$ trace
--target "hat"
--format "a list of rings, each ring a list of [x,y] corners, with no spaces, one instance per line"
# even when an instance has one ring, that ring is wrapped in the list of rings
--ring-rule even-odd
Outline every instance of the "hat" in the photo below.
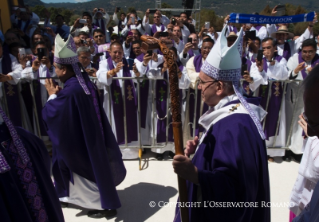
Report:
[[[227,26],[224,26],[222,31],[214,46],[207,57],[202,67],[201,66],[201,71],[205,74],[216,80],[227,81],[231,81],[233,85],[233,88],[241,103],[247,111],[257,127],[257,128],[262,139],[266,139],[265,138],[264,132],[260,122],[255,113],[240,92],[240,85],[241,73],[242,61],[241,57],[242,53],[243,33],[242,27],[239,33],[238,32],[238,37],[232,46],[228,47],[227,44],[227,40],[225,36]]]
[[[76,46],[72,36],[70,34],[66,42],[64,42],[64,41],[58,33],[55,39],[55,41],[54,62],[60,64],[68,64],[72,65],[73,69],[80,84],[87,95],[91,94],[83,78],[80,68],[78,64],[79,62],[78,57],[76,51]]]
[[[277,31],[271,34],[272,39],[273,38],[276,38],[276,34],[278,34],[283,33],[288,34],[288,39],[292,39],[294,36],[294,34],[289,32],[287,26],[283,25],[279,27]]]
[[[234,32],[230,32],[228,36],[227,35],[227,39],[232,37],[236,37],[237,38],[238,37],[236,33]]]
[[[23,164],[26,165],[30,160],[30,159],[24,146],[15,128],[10,120],[6,115],[0,106],[0,119],[2,118],[5,123],[6,124],[12,138],[13,143]],[[0,173],[4,173],[8,171],[10,171],[11,167],[10,166],[7,162],[1,151],[0,152]]]

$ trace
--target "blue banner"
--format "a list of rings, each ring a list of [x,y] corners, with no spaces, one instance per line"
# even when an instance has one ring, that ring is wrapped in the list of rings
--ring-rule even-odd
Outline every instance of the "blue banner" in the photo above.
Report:
[[[310,12],[310,13],[294,15],[290,16],[271,16],[255,15],[249,14],[231,13],[229,23],[241,23],[260,24],[270,24],[287,23],[291,23],[306,22],[313,21],[313,20],[315,16],[315,12]]]

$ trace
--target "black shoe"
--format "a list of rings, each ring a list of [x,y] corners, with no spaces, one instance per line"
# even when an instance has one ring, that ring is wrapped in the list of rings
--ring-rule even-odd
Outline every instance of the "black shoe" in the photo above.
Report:
[[[172,159],[173,159],[175,155],[176,154],[171,151],[168,151],[168,156]]]
[[[283,156],[282,159],[287,162],[291,162],[292,159],[291,156]]]
[[[163,161],[163,154],[157,154],[156,157],[156,159],[161,161],[162,159]]]
[[[61,206],[61,208],[67,208],[68,207],[68,203],[62,202],[60,202]]]
[[[113,217],[117,215],[117,210],[93,210],[89,211],[87,215],[89,216],[87,217],[94,218],[101,218],[105,217],[109,218]]]

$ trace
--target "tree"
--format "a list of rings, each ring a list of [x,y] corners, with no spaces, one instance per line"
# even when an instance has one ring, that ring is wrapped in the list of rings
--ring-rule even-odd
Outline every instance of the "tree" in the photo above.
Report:
[[[272,7],[271,9],[269,5],[267,5],[260,13],[260,15],[263,15],[270,16],[272,11]]]

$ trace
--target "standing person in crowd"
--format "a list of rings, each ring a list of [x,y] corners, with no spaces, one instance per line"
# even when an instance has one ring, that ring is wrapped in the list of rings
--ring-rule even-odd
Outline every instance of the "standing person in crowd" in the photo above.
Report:
[[[179,56],[180,52],[182,52],[186,43],[183,42],[182,37],[181,30],[180,26],[177,25],[173,26],[173,28],[172,32],[171,37],[175,37],[170,39],[175,39],[174,42],[174,46],[177,50]]]
[[[197,34],[193,33],[189,35],[189,39],[191,39],[191,41],[188,41],[185,45],[185,46],[183,50],[179,55],[181,61],[185,66],[187,62],[190,58],[191,58],[200,54],[202,53],[198,47],[198,38]]]
[[[303,97],[299,82],[292,82],[287,85],[286,104],[286,114],[287,122],[293,124],[292,133],[289,146],[290,150],[295,154],[302,154],[303,140],[303,132],[302,128],[298,124],[298,117],[303,111],[304,104],[303,101]],[[302,44],[300,53],[297,53],[290,58],[287,64],[289,71],[289,79],[298,80],[304,80],[309,74],[314,67],[319,64],[319,55],[315,53],[317,50],[317,46],[316,42],[312,39],[306,39]],[[288,159],[292,157],[288,157]]]
[[[55,40],[55,53],[54,61],[55,71],[58,77],[64,84],[63,91],[50,79],[46,79],[46,86],[49,96],[48,101],[43,109],[42,114],[49,135],[53,145],[52,170],[55,183],[55,187],[61,202],[66,203],[72,203],[87,209],[95,209],[88,212],[88,216],[93,218],[112,217],[116,216],[116,210],[121,204],[115,187],[125,179],[126,171],[123,162],[121,158],[121,154],[102,106],[99,102],[97,89],[89,79],[86,72],[81,73],[80,64],[76,52],[75,44],[71,35],[65,43],[58,34]]]
[[[123,56],[124,54],[122,45],[117,42],[115,42],[110,45],[110,56],[108,59],[100,61],[99,69],[96,75],[100,83],[109,89],[105,88],[104,99],[104,109],[112,125],[112,129],[118,144],[120,145],[125,143],[124,128],[124,111],[123,98],[127,99],[125,104],[127,131],[127,143],[129,146],[138,145],[138,140],[137,108],[137,100],[135,87],[133,83],[135,80],[128,80],[124,81],[120,80],[114,80],[113,77],[138,77],[142,76],[146,73],[148,60],[146,64],[140,64],[140,67],[133,66],[133,70],[130,70],[126,60]],[[123,159],[134,159],[138,157],[138,149],[134,148],[126,148],[121,150],[123,155]],[[122,88],[124,88],[125,97],[122,94]],[[109,99],[111,99],[111,107],[109,107]]]
[[[119,7],[116,7],[115,10],[113,17],[113,21],[114,21],[116,25],[117,23],[118,30],[118,34],[117,32],[118,36],[122,30],[125,26],[127,22],[127,21],[125,13],[122,12],[120,15],[120,19],[119,20],[117,14],[119,11]]]
[[[135,53],[133,51],[132,46],[132,42],[135,41],[139,41],[141,36],[141,33],[136,29],[132,29],[131,31],[131,35],[128,35],[123,43],[124,55],[126,59],[133,59],[133,61],[136,57]]]
[[[0,200],[0,204],[1,208],[0,215],[2,221],[21,221],[28,222],[41,221],[64,222],[62,210],[50,176],[50,158],[42,141],[37,137],[25,130],[19,127],[15,127],[0,106],[0,185],[1,189]]]
[[[64,23],[64,17],[61,15],[60,14],[56,15],[55,19],[55,23],[56,25],[54,26],[50,24],[50,16],[51,16],[50,12],[46,9],[45,8],[46,19],[44,25],[44,27],[50,27],[53,31],[55,34],[59,34],[63,39],[67,39],[70,33],[70,28],[66,25]]]
[[[202,66],[199,75],[200,83],[198,87],[202,90],[202,99],[211,108],[200,118],[199,123],[205,128],[205,132],[200,141],[196,138],[187,142],[185,156],[179,155],[174,156],[173,164],[174,172],[179,176],[185,179],[187,183],[188,201],[199,205],[188,208],[190,221],[220,221],[253,222],[257,221],[270,222],[270,207],[262,207],[262,202],[270,202],[269,176],[266,149],[264,140],[265,136],[260,122],[267,113],[259,105],[256,99],[245,99],[239,92],[241,73],[241,52],[243,31],[239,31],[237,41],[230,47],[226,47],[225,26],[221,35]],[[203,204],[213,202],[229,203],[259,203],[253,207],[236,206],[218,207],[209,207]],[[180,214],[180,209],[177,205],[174,222],[181,221]],[[195,153],[191,160],[188,156]]]
[[[23,123],[20,103],[21,97],[18,86],[17,85],[21,77],[22,67],[14,56],[3,50],[3,44],[0,40],[0,102],[0,106],[8,108],[9,115],[12,121],[15,126],[22,126],[26,127],[27,126]],[[7,104],[2,104],[6,101]],[[7,97],[4,99],[3,97]]]
[[[100,61],[106,59],[110,56],[108,50],[110,50],[106,47],[102,47],[103,51],[101,51],[99,51],[99,46],[101,50],[101,48],[100,46],[102,46],[106,44],[106,37],[102,29],[95,29],[93,32],[93,39],[94,41],[93,45],[95,50],[93,53],[92,50],[91,50],[90,50],[93,57],[92,59],[94,64],[98,65]],[[90,47],[90,49],[94,48],[92,47]]]
[[[189,115],[185,117],[187,118],[185,119],[194,124],[187,128],[186,129],[186,130],[190,129],[190,134],[186,134],[191,136],[194,137],[198,137],[199,133],[203,131],[203,128],[198,125],[198,121],[200,116],[201,116],[201,113],[205,113],[208,109],[208,108],[207,104],[203,104],[201,101],[201,95],[202,93],[200,89],[198,89],[197,95],[196,116],[195,124],[194,122],[195,108],[195,92],[196,82],[198,81],[199,75],[200,70],[210,52],[214,45],[214,41],[208,37],[208,38],[203,40],[203,44],[201,50],[201,54],[200,54],[189,59],[186,65],[187,75],[189,76],[190,82],[190,87],[189,91],[190,95],[189,100],[189,107],[185,109],[188,110]],[[195,136],[193,133],[193,129],[195,126]],[[187,126],[187,121],[186,124]]]
[[[102,8],[95,8],[93,11],[93,24],[97,27],[98,27],[102,30],[105,35],[106,39],[106,42],[110,42],[110,34],[107,29],[108,24],[110,20],[110,17],[106,11]]]
[[[303,92],[304,104],[304,112],[302,115],[304,122],[302,123],[303,127],[307,132],[305,133],[309,136],[308,140],[313,141],[312,143],[306,143],[306,149],[302,161],[307,160],[309,162],[302,162],[302,165],[300,167],[299,172],[306,167],[307,170],[303,170],[303,178],[298,177],[291,197],[294,204],[293,208],[289,209],[294,213],[291,213],[291,219],[295,216],[293,214],[299,214],[295,219],[294,217],[293,222],[317,222],[319,217],[319,208],[318,204],[319,196],[319,190],[317,161],[316,157],[318,154],[318,142],[319,132],[318,128],[319,118],[318,114],[319,112],[318,100],[317,96],[319,92],[319,66],[316,66],[311,70],[309,74],[305,79],[303,83],[304,93]],[[296,195],[293,194],[297,194],[297,197],[302,194],[303,199],[301,203],[297,202],[298,203],[294,202]],[[299,192],[295,191],[296,186],[301,186]],[[307,151],[309,156],[305,156]],[[314,186],[308,186],[316,184]],[[309,200],[310,196],[311,198],[310,202]],[[307,206],[303,206],[304,203]],[[307,145],[309,147],[307,150]],[[305,182],[301,184],[300,182]]]
[[[99,28],[93,24],[92,21],[92,15],[88,12],[83,12],[82,15],[82,19],[86,20],[86,23],[80,23],[80,18],[79,18],[75,21],[73,26],[70,32],[73,33],[74,31],[76,36],[80,31],[84,31],[88,33],[89,37],[91,37],[93,33],[94,29]]]
[[[163,32],[167,31],[166,27],[165,26],[162,22],[162,14],[158,12],[155,12],[153,16],[153,23],[151,26],[149,23],[149,9],[148,9],[145,14],[144,18],[143,19],[143,25],[145,28],[147,33],[152,36],[157,32]]]
[[[266,117],[264,130],[266,137],[266,145],[270,147],[284,147],[286,142],[286,126],[285,105],[285,101],[282,101],[283,85],[280,81],[274,81],[268,84],[268,80],[286,80],[289,76],[287,66],[287,61],[284,57],[280,56],[276,53],[276,43],[273,38],[267,37],[262,40],[262,47],[264,58],[260,61],[256,61],[251,68],[251,75],[254,80],[249,84],[252,91],[256,91],[259,86],[259,97],[262,97],[261,102],[261,106],[266,110],[268,95],[268,91],[271,90],[271,95],[269,101],[267,110],[268,114]],[[266,151],[270,157],[279,156],[285,156],[285,149],[276,150],[274,149],[270,149]],[[282,113],[278,131],[277,131],[277,124],[280,111]],[[274,141],[275,137],[277,141]],[[276,137],[276,132],[278,133]]]

